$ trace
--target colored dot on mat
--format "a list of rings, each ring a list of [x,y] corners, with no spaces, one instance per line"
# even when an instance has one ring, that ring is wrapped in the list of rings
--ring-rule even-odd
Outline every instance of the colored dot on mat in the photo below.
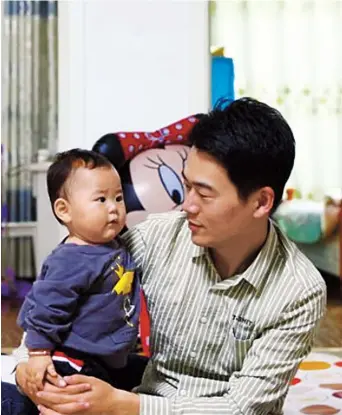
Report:
[[[322,370],[330,368],[332,366],[328,363],[323,361],[305,361],[300,364],[299,369],[305,371],[318,370]]]
[[[331,389],[337,391],[342,390],[342,383],[329,383],[325,384],[320,384],[319,386],[324,389]]]
[[[332,394],[334,397],[342,399],[342,391],[337,391],[339,392],[336,392]]]
[[[292,384],[292,386],[297,384],[301,382],[301,379],[297,378],[293,378],[290,384],[291,386]]]
[[[339,362],[335,362],[335,365],[339,367],[342,367],[342,361],[337,361]]]
[[[300,412],[304,414],[321,415],[334,415],[340,412],[340,410],[331,406],[325,405],[311,405],[301,409]]]

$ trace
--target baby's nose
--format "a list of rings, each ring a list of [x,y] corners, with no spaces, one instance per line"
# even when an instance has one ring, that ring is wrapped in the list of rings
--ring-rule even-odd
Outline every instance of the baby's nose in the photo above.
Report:
[[[111,202],[109,206],[109,211],[110,213],[115,212],[117,211],[117,207],[116,203],[112,202]]]

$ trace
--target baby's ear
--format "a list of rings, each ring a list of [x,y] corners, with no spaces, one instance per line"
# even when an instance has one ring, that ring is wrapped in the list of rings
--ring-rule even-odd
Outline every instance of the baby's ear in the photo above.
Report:
[[[104,135],[98,140],[97,140],[92,149],[94,151],[106,157],[113,165],[117,170],[121,168],[125,163],[125,155],[119,137],[114,133],[109,133]]]

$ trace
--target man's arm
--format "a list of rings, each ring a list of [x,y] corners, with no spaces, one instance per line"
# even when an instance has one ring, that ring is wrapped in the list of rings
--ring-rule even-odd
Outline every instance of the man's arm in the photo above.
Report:
[[[144,224],[140,224],[130,229],[126,232],[124,234],[121,238],[129,251],[137,267],[141,270],[143,269],[143,264],[145,255],[146,247],[146,243],[144,239]]]
[[[311,349],[317,325],[324,312],[326,299],[325,290],[322,286],[318,286],[293,304],[283,312],[277,324],[267,329],[263,335],[254,342],[246,357],[241,371],[234,373],[229,380],[228,391],[223,397],[205,397],[201,398],[181,397],[170,399],[148,395],[140,395],[140,414],[186,415],[195,414],[210,415],[214,413],[220,415],[251,415],[276,414],[280,413],[291,381],[295,374],[301,361],[307,356]]]
[[[197,398],[185,397],[165,398],[157,396],[130,393],[118,390],[95,378],[88,378],[92,386],[90,391],[84,394],[76,396],[58,395],[54,393],[39,392],[43,404],[57,411],[55,412],[45,408],[40,409],[43,415],[56,415],[76,412],[81,410],[80,401],[88,404],[88,410],[83,413],[99,414],[106,413],[113,415],[177,415],[210,415],[214,413],[218,415],[257,415],[280,414],[289,385],[301,361],[309,352],[312,346],[314,334],[318,323],[325,309],[325,288],[319,286],[294,303],[283,312],[277,324],[268,328],[262,336],[256,340],[247,355],[241,371],[234,373],[229,381],[227,393],[221,397],[209,397]],[[69,384],[73,386],[84,384],[86,378],[80,374],[66,378]]]

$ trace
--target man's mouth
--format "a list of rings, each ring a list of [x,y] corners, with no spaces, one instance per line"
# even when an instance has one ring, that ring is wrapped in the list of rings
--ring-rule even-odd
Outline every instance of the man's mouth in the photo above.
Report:
[[[190,230],[193,231],[193,232],[198,230],[198,229],[202,227],[203,226],[199,224],[199,223],[188,220],[188,225]]]

